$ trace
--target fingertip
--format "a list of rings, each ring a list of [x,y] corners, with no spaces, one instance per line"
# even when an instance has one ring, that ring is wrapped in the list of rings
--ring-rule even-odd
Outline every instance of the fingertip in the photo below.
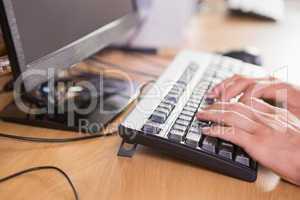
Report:
[[[207,107],[202,109],[203,110],[198,111],[197,116],[202,117],[204,117],[211,113],[215,111],[215,110],[210,109],[210,106]]]
[[[204,115],[205,114],[204,111],[199,111],[196,115],[197,119],[201,119]]]
[[[218,96],[218,92],[217,88],[213,88],[209,91],[208,92],[206,96],[208,97],[210,97],[214,98]]]
[[[202,133],[207,136],[212,136],[213,135],[212,128],[210,127],[205,127],[201,128]]]
[[[204,134],[207,134],[209,132],[211,128],[209,127],[204,127],[201,129]]]

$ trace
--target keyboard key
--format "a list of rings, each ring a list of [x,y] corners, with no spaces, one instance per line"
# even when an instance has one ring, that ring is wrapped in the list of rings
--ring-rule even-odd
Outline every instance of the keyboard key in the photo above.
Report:
[[[187,126],[179,125],[180,124],[175,124],[173,127],[173,129],[178,130],[184,132],[186,132],[187,128]]]
[[[191,127],[189,130],[189,132],[191,132],[195,134],[201,134],[201,130],[199,128],[195,127]]]
[[[146,134],[159,134],[161,130],[160,128],[150,124],[145,124],[142,129]]]
[[[195,89],[199,91],[201,90],[202,91],[206,91],[210,85],[210,82],[202,82],[198,84]]]
[[[184,109],[181,113],[181,114],[186,115],[192,117],[196,114],[194,112],[190,112],[190,111]]]
[[[162,102],[162,103],[158,106],[166,109],[170,112],[171,112],[175,106],[173,105]]]
[[[177,81],[177,84],[181,85],[185,87],[187,86],[187,82],[189,81],[182,79],[181,79]]]
[[[174,96],[172,95],[177,96],[179,97],[181,94],[180,92],[171,90],[168,94],[169,95]]]
[[[178,118],[186,121],[191,121],[192,119],[192,117],[185,115],[180,114]]]
[[[215,103],[215,99],[213,98],[205,98],[205,101],[207,105],[211,105]]]
[[[184,109],[185,110],[195,113],[197,110],[197,108],[188,106],[185,106]]]
[[[219,152],[218,154],[223,157],[231,160],[233,159],[233,154],[234,148],[233,144],[232,144],[225,142],[221,142],[220,146],[219,147]]]
[[[183,140],[185,134],[186,133],[178,130],[172,129],[169,134],[169,139],[173,141],[180,142]]]
[[[188,69],[192,72],[196,72],[198,70],[199,66],[197,63],[191,63],[188,67]]]
[[[211,126],[211,122],[207,121],[199,121],[198,119],[194,119],[194,122],[191,124],[196,127],[202,128],[206,127]]]
[[[196,148],[198,145],[201,139],[202,135],[200,134],[196,134],[192,132],[190,132],[186,135],[186,139],[185,143],[189,146]]]
[[[166,96],[166,100],[170,101],[174,103],[177,103],[179,98],[179,95],[176,95],[170,94]]]
[[[177,124],[185,126],[189,126],[190,122],[185,120],[179,119],[176,121],[176,125]]]
[[[167,118],[167,115],[163,113],[155,111],[154,111],[151,117],[150,118],[151,121],[154,122],[159,123],[161,124],[165,122]]]
[[[194,95],[203,97],[201,96],[205,96],[204,95],[206,91],[199,90],[201,91],[194,89],[193,94]]]
[[[199,101],[192,98],[191,99],[190,97],[189,102],[194,104],[197,105],[197,108],[200,103],[201,101],[200,99]]]
[[[173,87],[175,89],[181,90],[184,91],[186,87],[180,84],[175,83]]]
[[[190,99],[196,102],[198,102],[198,105],[201,101],[202,99],[203,98],[197,95],[192,95]]]
[[[186,105],[190,107],[196,108],[197,109],[199,105],[191,102],[188,102]]]
[[[176,103],[173,102],[166,99],[165,98],[162,102],[162,103],[171,105],[171,106],[175,107]]]
[[[169,116],[170,111],[167,109],[159,106],[156,110],[158,112],[164,113],[165,115]]]
[[[202,149],[203,149],[211,153],[216,153],[216,148],[218,140],[219,139],[212,137],[209,136],[205,137],[205,138],[202,144]]]
[[[198,121],[196,120],[192,122],[191,127],[199,129],[200,126],[199,125]]]
[[[250,167],[250,159],[242,150],[238,150],[236,153],[235,162],[239,163],[245,166]]]
[[[173,87],[170,92],[171,93],[181,95],[184,91],[184,89],[177,87]]]

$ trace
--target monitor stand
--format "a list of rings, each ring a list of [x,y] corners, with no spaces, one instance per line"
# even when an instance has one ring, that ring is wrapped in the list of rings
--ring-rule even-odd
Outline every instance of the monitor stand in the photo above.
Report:
[[[113,78],[107,78],[99,75],[83,73],[79,76],[61,80],[55,81],[53,85],[55,85],[53,93],[55,97],[49,95],[48,83],[45,84],[38,89],[29,94],[25,94],[21,96],[23,108],[15,101],[9,104],[0,114],[0,118],[5,121],[19,123],[27,125],[36,126],[54,129],[76,131],[82,133],[98,134],[107,124],[113,120],[134,100],[137,95],[137,84],[122,80]],[[93,91],[87,89],[86,84],[93,88]],[[69,92],[64,93],[67,87]]]

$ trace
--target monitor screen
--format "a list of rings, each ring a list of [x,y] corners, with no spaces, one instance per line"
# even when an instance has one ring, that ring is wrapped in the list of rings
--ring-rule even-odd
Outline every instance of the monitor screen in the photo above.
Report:
[[[24,0],[12,0],[12,4],[14,9],[16,20],[21,42],[24,50],[25,62],[30,63],[59,49],[95,31],[99,28],[115,20],[124,16],[133,11],[132,0]]]
[[[134,0],[2,0],[0,4],[2,10],[5,15],[1,15],[1,21],[7,23],[1,23],[3,29],[11,36],[5,38],[9,40],[8,45],[10,54],[15,53],[11,56],[13,68],[17,68],[18,76],[31,69],[47,70],[49,68],[66,68],[77,63],[100,50],[109,44],[123,37],[128,32],[138,24],[138,16],[136,12]],[[24,80],[26,90],[31,90],[43,81],[45,81],[45,77],[32,77]]]

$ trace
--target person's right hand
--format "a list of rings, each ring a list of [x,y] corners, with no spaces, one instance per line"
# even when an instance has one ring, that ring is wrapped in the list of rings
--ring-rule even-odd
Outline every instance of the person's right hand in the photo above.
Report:
[[[271,77],[258,79],[250,78],[244,76],[238,75],[234,75],[233,77],[229,78],[222,82],[216,85],[212,90],[207,96],[210,98],[214,98],[218,99],[222,101],[230,101],[231,99],[241,95],[239,102],[245,102],[252,98],[259,98],[265,100],[270,101],[287,109],[299,118],[300,118],[300,105],[299,101],[300,97],[300,89],[290,84],[283,82]]]
[[[203,128],[203,134],[222,139],[233,143],[243,148],[251,157],[262,165],[272,170],[286,180],[299,186],[300,186],[300,124],[299,120],[286,110],[272,106],[259,99],[252,99],[245,103],[247,104],[238,103],[219,102],[209,106],[198,113],[197,118],[202,121],[210,121],[215,122],[215,126]]]

